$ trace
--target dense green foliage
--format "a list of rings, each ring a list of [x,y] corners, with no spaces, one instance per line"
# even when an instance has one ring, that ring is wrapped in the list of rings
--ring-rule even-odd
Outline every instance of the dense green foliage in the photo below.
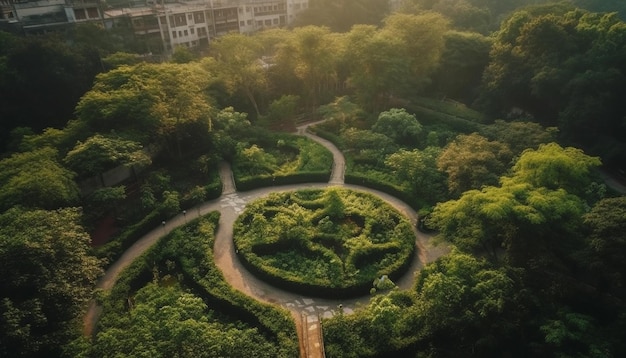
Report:
[[[407,220],[393,208],[371,195],[347,190],[334,188],[325,190],[303,190],[295,192],[277,193],[249,204],[235,224],[234,233],[235,246],[244,262],[256,272],[287,288],[318,296],[340,297],[368,292],[374,279],[386,274],[393,279],[403,273],[414,252],[414,234]]]
[[[260,129],[255,129],[255,133],[249,132],[247,137],[241,138],[237,144],[236,153],[233,159],[233,173],[238,184],[256,177],[282,177],[304,173],[319,173],[329,175],[332,162],[332,154],[319,144],[309,139],[286,134],[277,135]]]
[[[427,266],[419,273],[415,288],[409,291],[395,291],[373,298],[367,308],[349,316],[341,314],[324,321],[326,352],[328,357],[357,357],[408,356],[420,356],[469,356],[471,351],[476,356],[489,356],[505,353],[517,353],[506,346],[509,342],[499,339],[506,332],[514,331],[517,317],[511,316],[510,309],[516,307],[519,283],[515,273],[494,266],[487,262],[454,250],[445,257]]]
[[[0,210],[7,210],[14,206],[21,206],[30,208],[53,209],[65,206],[70,206],[77,203],[79,194],[77,185],[74,181],[74,173],[64,167],[59,163],[57,151],[49,146],[42,149],[21,153],[17,153],[0,161],[0,181],[2,185],[0,191]]]
[[[215,212],[192,222],[168,235],[125,270],[113,290],[102,297],[104,309],[103,315],[98,324],[98,331],[91,345],[78,341],[71,347],[82,356],[107,357],[148,355],[158,357],[215,357],[232,356],[289,357],[297,355],[297,347],[295,327],[288,312],[256,302],[228,286],[219,270],[213,263],[212,249],[214,240],[214,231],[219,220],[219,213]]]
[[[562,135],[568,142],[583,147],[594,154],[603,156],[608,165],[617,165],[626,162],[624,146],[626,135],[622,122],[625,114],[621,101],[626,81],[624,77],[626,25],[613,14],[602,14],[588,13],[580,10],[549,12],[549,8],[543,7],[517,12],[503,22],[491,52],[491,61],[485,72],[483,98],[488,108],[498,115],[511,115],[512,109],[517,108],[531,115],[544,125],[558,125]]]
[[[80,209],[70,208],[51,211],[14,208],[0,214],[0,308],[0,356],[33,357],[59,356],[63,347],[76,333],[76,325],[87,301],[91,296],[91,290],[101,272],[98,261],[89,254],[89,236],[80,224],[81,214]]]
[[[622,269],[615,266],[623,255],[623,197],[596,201],[588,196],[591,183],[590,169],[599,164],[598,160],[572,148],[564,148],[552,143],[523,153],[512,168],[510,176],[502,177],[500,186],[467,191],[459,199],[438,204],[430,216],[430,223],[439,230],[440,238],[455,245],[451,253],[420,270],[414,291],[390,293],[372,300],[368,307],[350,316],[340,314],[324,322],[326,352],[329,357],[372,357],[392,355],[436,357],[461,356],[542,356],[621,356],[626,351],[621,338],[625,312]],[[595,203],[588,214],[586,201]],[[568,166],[571,160],[581,165]]]
[[[158,44],[135,39],[128,25],[106,30],[94,24],[80,24],[63,34],[23,37],[0,33],[0,231],[3,262],[0,355],[13,356],[77,356],[91,350],[85,340],[64,348],[68,339],[78,334],[77,318],[99,272],[97,261],[89,252],[87,231],[96,233],[102,222],[113,222],[108,244],[92,251],[111,262],[140,237],[182,211],[219,196],[222,187],[217,171],[219,160],[232,161],[240,190],[262,186],[328,180],[331,154],[307,140],[260,130],[293,130],[297,120],[327,119],[313,130],[341,148],[346,158],[346,181],[382,190],[405,200],[457,250],[421,271],[415,290],[375,296],[371,306],[352,316],[342,315],[326,322],[327,356],[598,356],[625,356],[624,227],[624,201],[593,177],[601,161],[582,152],[602,158],[605,169],[623,175],[626,136],[624,131],[625,49],[624,1],[615,0],[411,0],[393,14],[387,1],[361,0],[313,1],[295,30],[275,29],[248,36],[232,34],[213,42],[204,59],[186,48],[175,49],[169,63],[153,64],[154,57],[137,54],[161,51]],[[283,313],[256,303],[229,288],[211,266],[210,245],[197,239],[185,228],[167,251],[191,260],[142,259],[108,298],[107,317],[121,317],[101,339],[96,357],[134,348],[133,354],[201,356],[209,351],[228,356],[256,356],[255,346],[276,356],[296,356],[294,324]],[[104,183],[103,171],[122,165],[137,167],[125,181],[101,188],[85,186],[85,181]],[[206,331],[220,340],[239,343],[207,346]],[[333,266],[315,254],[307,268]],[[332,205],[329,211],[336,217],[346,206]],[[592,13],[575,7],[598,11],[620,11],[617,15]],[[120,322],[133,324],[131,333],[114,325]],[[177,346],[183,336],[191,344]],[[364,253],[363,266],[373,257]],[[163,274],[150,274],[156,266]],[[323,246],[319,251],[338,253]]]
[[[334,31],[345,32],[349,30],[354,25],[360,24],[379,25],[384,17],[389,14],[389,5],[387,1],[371,0],[310,0],[308,9],[304,13],[300,15],[296,21],[296,26],[315,25],[328,27]]]

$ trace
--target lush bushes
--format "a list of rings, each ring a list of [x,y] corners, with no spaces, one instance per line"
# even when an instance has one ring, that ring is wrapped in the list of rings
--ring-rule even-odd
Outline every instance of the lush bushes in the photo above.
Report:
[[[263,186],[282,184],[298,183],[312,181],[328,181],[332,164],[332,154],[321,145],[310,140],[310,139],[292,135],[280,134],[274,134],[271,138],[266,135],[250,138],[239,143],[233,166],[233,173],[239,190],[247,190]]]
[[[349,184],[353,184],[362,186],[381,191],[398,198],[402,198],[403,201],[407,203],[412,207],[417,210],[421,207],[421,202],[420,198],[415,197],[414,194],[397,185],[392,184],[388,181],[383,181],[375,177],[361,174],[359,173],[351,173],[345,175],[345,182]]]
[[[282,175],[266,175],[238,178],[235,179],[237,189],[243,191],[272,186],[317,182],[328,182],[330,176],[330,172],[301,172],[299,173],[294,173]]]
[[[415,237],[410,224],[400,213],[373,195],[342,189],[335,188],[326,190],[312,189],[286,193],[276,193],[248,205],[246,211],[238,218],[234,228],[234,242],[242,262],[252,273],[278,287],[308,295],[322,297],[352,297],[368,293],[375,278],[385,275],[396,278],[406,271],[415,252]]]
[[[222,185],[219,176],[215,176],[213,181],[204,186],[198,186],[187,191],[182,197],[175,191],[163,191],[163,199],[156,204],[157,201],[152,196],[153,208],[138,221],[125,227],[114,237],[110,241],[103,245],[94,249],[95,255],[106,260],[107,264],[111,264],[120,257],[122,253],[133,245],[138,240],[147,234],[152,230],[160,226],[162,222],[167,220],[177,215],[183,210],[188,210],[208,200],[216,199],[221,195]]]
[[[425,125],[445,125],[457,133],[465,133],[467,134],[480,131],[483,126],[479,123],[458,116],[445,113],[432,109],[424,107],[418,105],[408,104],[405,109],[415,114],[419,121]]]
[[[287,311],[260,303],[235,290],[225,282],[221,273],[214,264],[212,252],[214,230],[219,220],[219,212],[214,212],[172,232],[130,265],[122,274],[109,295],[104,297],[104,313],[98,324],[99,333],[95,337],[93,346],[89,348],[90,354],[95,355],[106,352],[105,347],[111,335],[117,334],[134,314],[132,306],[134,297],[150,280],[162,286],[180,285],[187,292],[201,298],[208,310],[204,318],[197,322],[199,326],[208,322],[214,325],[222,325],[222,331],[227,331],[230,335],[223,338],[236,344],[231,347],[225,347],[223,342],[211,342],[222,355],[236,356],[289,357],[298,356],[297,336],[294,323]],[[187,352],[181,356],[207,356],[207,352]],[[162,315],[156,306],[155,318],[160,320]],[[177,342],[159,342],[157,337],[157,342],[168,347]],[[177,337],[185,341],[193,341],[194,337]],[[123,337],[132,336],[135,332],[126,332]],[[114,356],[116,352],[107,352],[107,356]],[[245,343],[254,338],[255,344]],[[128,347],[117,347],[123,351]],[[236,343],[239,339],[243,339],[240,343]]]

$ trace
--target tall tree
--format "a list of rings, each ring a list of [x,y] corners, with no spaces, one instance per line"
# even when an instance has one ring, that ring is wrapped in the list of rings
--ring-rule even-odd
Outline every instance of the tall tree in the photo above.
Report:
[[[620,94],[626,91],[626,66],[626,52],[622,50],[626,44],[626,25],[614,14],[598,14],[577,10],[569,11],[567,7],[550,5],[517,12],[503,22],[491,52],[491,61],[484,75],[483,102],[499,115],[507,116],[521,109],[535,117],[543,125],[551,126],[558,125],[563,137],[593,154],[603,154],[606,164],[620,166],[625,161],[623,151],[626,135],[622,120],[626,115]]]
[[[49,127],[59,128],[72,118],[74,107],[79,98],[88,90],[96,74],[101,68],[98,58],[82,48],[70,45],[57,35],[36,36],[20,38],[2,32],[0,36],[0,70],[0,116],[3,120],[0,124],[0,150],[4,151],[6,136],[14,127],[29,127],[38,132]],[[37,105],[33,105],[33,99],[37,100]]]
[[[299,14],[295,22],[296,26],[316,25],[329,27],[332,31],[344,32],[348,31],[353,25],[362,24],[379,25],[381,21],[389,12],[389,2],[378,0],[310,0],[308,9]]]
[[[60,165],[57,151],[49,147],[22,153],[17,153],[0,161],[0,212],[17,205],[32,208],[55,209],[76,204],[79,196],[78,188],[73,179],[75,174]]]
[[[360,25],[354,27],[346,36],[345,60],[349,67],[349,83],[356,92],[362,105],[372,109],[380,110],[386,106],[392,95],[400,96],[413,95],[428,83],[429,77],[436,65],[443,50],[444,42],[443,36],[447,27],[447,22],[440,14],[430,13],[414,15],[396,13],[385,18],[383,27],[379,30],[372,26]]]
[[[421,342],[420,346],[426,351],[432,349],[453,356],[485,356],[498,355],[512,349],[509,345],[509,340],[525,338],[518,336],[520,313],[524,308],[519,306],[519,295],[516,288],[521,284],[514,273],[506,268],[499,268],[484,260],[479,259],[454,249],[452,252],[421,270],[416,281],[417,304],[408,311],[418,331],[418,338]]]
[[[79,175],[83,177],[98,175],[109,169],[113,168],[120,165],[147,164],[151,161],[146,153],[142,151],[142,147],[139,143],[118,138],[107,137],[97,134],[87,139],[84,143],[79,141],[74,148],[68,152],[66,156],[63,160],[65,164]]]
[[[240,34],[229,34],[219,38],[219,39],[212,43],[211,48],[215,55],[219,68],[223,75],[223,79],[231,93],[238,90],[242,91],[251,103],[257,116],[260,116],[259,105],[257,99],[258,93],[263,91],[267,85],[266,72],[270,64],[262,62],[262,47],[256,38]]]
[[[384,164],[393,170],[394,174],[402,181],[415,193],[415,197],[423,198],[429,203],[434,203],[439,201],[445,197],[445,177],[437,168],[436,162],[441,150],[437,147],[428,147],[421,151],[416,149],[411,151],[401,150],[388,156]]]
[[[591,170],[601,164],[599,158],[586,155],[582,150],[571,147],[564,148],[553,142],[546,144],[540,145],[538,149],[529,149],[525,150],[512,168],[513,174],[512,179],[517,182],[521,182],[528,183],[536,187],[545,187],[552,190],[563,189],[571,193],[582,196],[588,188],[592,180]]]
[[[144,144],[158,142],[166,144],[167,148],[181,156],[183,140],[187,145],[200,138],[211,130],[211,118],[212,100],[206,93],[213,74],[206,72],[199,63],[177,64],[147,64],[143,63],[131,67],[127,66],[118,68],[98,76],[93,88],[81,98],[76,110],[79,120],[87,125],[95,132],[124,132],[126,137],[130,137]]]
[[[329,28],[314,26],[308,26],[294,29],[283,45],[278,46],[276,54],[276,67],[272,70],[288,73],[300,80],[302,92],[300,96],[306,100],[305,107],[311,109],[316,108],[320,103],[329,101],[334,97],[338,84],[337,70],[338,56],[337,50],[338,40],[336,35],[330,32]]]
[[[467,103],[471,103],[479,96],[479,88],[482,78],[482,74],[489,61],[489,54],[492,44],[491,38],[477,33],[470,32],[448,31],[444,35],[445,43],[445,47],[441,56],[438,68],[432,75],[433,79],[430,87],[439,94],[448,97]]]
[[[438,204],[432,215],[432,222],[441,232],[443,237],[465,250],[473,251],[482,250],[497,258],[500,249],[504,248],[507,261],[514,265],[540,271],[549,267],[553,270],[558,270],[574,251],[580,249],[581,245],[582,216],[586,203],[574,193],[582,192],[588,182],[588,169],[597,164],[596,159],[574,150],[575,156],[571,157],[567,156],[573,149],[562,149],[555,144],[546,146],[552,151],[542,151],[543,145],[538,151],[528,150],[522,154],[513,168],[512,176],[500,178],[502,185],[498,187],[491,186],[478,190],[467,191],[457,200]],[[581,164],[572,166],[562,164],[572,161]]]
[[[499,176],[503,174],[512,158],[512,154],[506,144],[496,141],[489,141],[485,138],[475,133],[468,135],[460,135],[452,142],[446,146],[437,161],[438,168],[446,173],[448,177],[448,187],[450,192],[457,195],[470,189],[477,189],[484,185],[493,185],[497,184]]]
[[[589,262],[585,262],[597,278],[600,287],[607,287],[608,291],[626,300],[626,270],[623,264],[626,259],[626,197],[620,197],[604,199],[595,204],[591,211],[584,216],[585,224],[590,230],[588,241],[588,251],[585,256]]]
[[[90,240],[89,236],[80,224],[81,214],[79,209],[70,208],[53,211],[36,210],[30,211],[14,208],[0,215],[0,259],[3,263],[0,268],[0,355],[10,357],[41,357],[60,356],[63,344],[67,343],[77,325],[77,320],[91,295],[94,282],[101,273],[98,260],[88,254]]]

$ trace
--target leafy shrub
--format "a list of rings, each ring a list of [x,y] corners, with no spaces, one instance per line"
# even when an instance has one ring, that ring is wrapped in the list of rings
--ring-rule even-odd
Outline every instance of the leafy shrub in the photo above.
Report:
[[[334,188],[327,190],[309,189],[309,190],[274,194],[249,204],[246,210],[236,221],[234,229],[234,242],[242,262],[250,271],[262,279],[285,289],[316,296],[345,297],[365,294],[370,290],[372,279],[384,274],[394,278],[406,271],[414,254],[415,239],[411,226],[401,214],[374,196],[345,189]]]
[[[94,344],[90,349],[97,354],[103,352],[100,343],[106,344],[107,337],[122,329],[126,329],[129,318],[129,305],[137,292],[151,280],[162,285],[169,285],[172,280],[167,278],[173,276],[185,290],[200,298],[209,309],[199,323],[208,321],[223,325],[220,329],[234,335],[229,340],[236,340],[244,337],[257,343],[256,347],[243,342],[222,353],[231,356],[246,356],[262,354],[266,357],[292,357],[298,355],[298,347],[295,326],[290,314],[282,309],[260,303],[235,290],[226,283],[219,269],[215,267],[212,255],[214,232],[219,220],[220,212],[213,212],[182,227],[173,231],[131,264],[120,276],[110,294],[104,298],[104,313],[99,322],[99,334],[95,336]],[[169,341],[160,341],[156,342],[167,349],[174,343]],[[201,356],[202,352],[193,352]]]

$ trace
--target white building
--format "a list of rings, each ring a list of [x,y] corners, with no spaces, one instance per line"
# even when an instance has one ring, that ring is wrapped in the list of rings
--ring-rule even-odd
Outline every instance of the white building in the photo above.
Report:
[[[103,16],[99,0],[41,0],[37,1],[19,0],[0,0],[0,23],[5,28],[9,29],[17,27],[20,32],[30,33],[35,32],[41,32],[75,23],[89,21],[97,21],[102,20]]]
[[[308,8],[308,0],[180,0],[174,3],[154,3],[149,6],[106,10],[104,14],[105,22],[109,27],[115,26],[115,22],[129,21],[136,35],[149,37],[159,33],[164,48],[168,53],[178,46],[194,47],[208,44],[212,38],[232,32],[243,33],[250,33],[267,28],[284,27],[290,24],[298,13]]]

